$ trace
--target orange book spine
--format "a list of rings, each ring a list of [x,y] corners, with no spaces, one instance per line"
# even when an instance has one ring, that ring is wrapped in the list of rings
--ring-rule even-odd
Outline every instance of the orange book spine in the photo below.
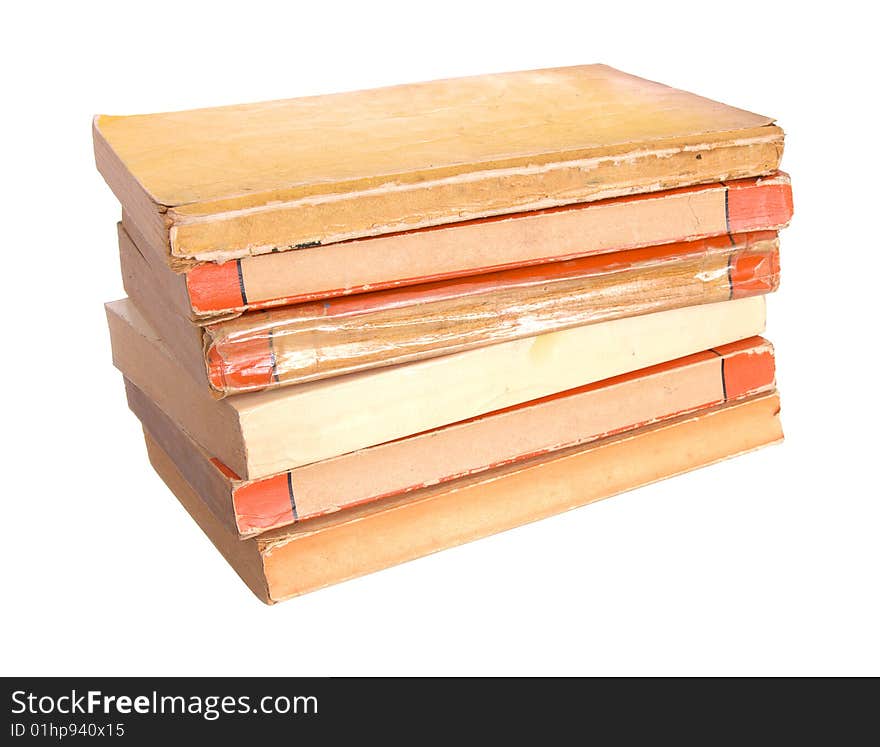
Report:
[[[387,235],[228,261],[223,263],[200,263],[185,274],[193,315],[200,316],[282,306],[345,295],[449,279],[603,253],[727,234],[780,229],[789,223],[793,210],[790,181],[785,174],[684,188],[518,214],[480,219]]]
[[[248,536],[346,508],[455,479],[629,430],[773,389],[775,382],[774,354],[771,344],[759,336],[716,348],[709,351],[499,411],[453,425],[255,481],[243,482],[217,459],[212,462],[229,478],[236,524],[241,536]],[[583,413],[580,432],[574,433],[559,424],[574,413]],[[475,444],[491,438],[492,448],[484,454]],[[629,401],[628,409],[618,404]]]
[[[210,384],[221,396],[262,390],[431,357],[576,326],[675,308],[773,292],[779,279],[778,244],[776,232],[753,232],[625,251],[453,280],[308,303],[253,313],[205,327],[205,355]]]

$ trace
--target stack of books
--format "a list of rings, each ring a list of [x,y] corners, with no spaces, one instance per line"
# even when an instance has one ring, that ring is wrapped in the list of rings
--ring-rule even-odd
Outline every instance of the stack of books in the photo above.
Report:
[[[274,602],[557,513],[781,440],[772,346],[764,339],[765,295],[779,286],[778,233],[793,213],[789,178],[778,170],[784,133],[771,119],[598,65],[455,79],[350,93],[162,114],[95,117],[96,165],[122,204],[118,236],[126,299],[107,304],[114,362],[124,377],[129,406],[141,420],[152,465],[251,589],[265,602]]]

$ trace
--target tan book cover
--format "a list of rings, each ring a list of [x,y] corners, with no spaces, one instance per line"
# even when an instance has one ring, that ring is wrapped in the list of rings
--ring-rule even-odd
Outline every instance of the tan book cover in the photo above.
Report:
[[[782,440],[778,395],[773,392],[575,448],[399,497],[364,505],[297,524],[242,541],[219,521],[187,480],[186,465],[179,465],[146,433],[148,452],[155,469],[252,591],[266,603],[276,602],[534,521]],[[749,489],[748,479],[743,478],[743,489]]]
[[[427,430],[674,359],[762,333],[765,319],[764,297],[752,297],[666,311],[587,325],[425,360],[278,389],[235,396],[218,401],[179,365],[152,327],[128,299],[107,305],[114,363],[124,375],[147,394],[199,444],[244,479],[256,479]]]
[[[783,146],[783,133],[774,120],[599,65],[580,66],[470,77],[332,95],[159,114],[95,117],[93,131],[97,166],[146,240],[175,259],[222,260],[313,246],[472,219],[699,184],[766,175],[777,169]]]
[[[560,450],[773,389],[775,369],[772,345],[762,338],[756,337],[461,422],[298,468],[259,480],[243,481],[219,460],[204,453],[157,405],[130,381],[125,381],[129,405],[162,449],[171,453],[203,500],[233,533],[245,537],[387,497],[398,495]]]

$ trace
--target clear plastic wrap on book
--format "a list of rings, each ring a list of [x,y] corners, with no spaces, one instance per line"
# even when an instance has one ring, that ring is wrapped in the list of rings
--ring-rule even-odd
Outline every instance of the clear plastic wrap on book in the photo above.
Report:
[[[255,312],[205,327],[205,357],[211,385],[221,396],[261,390],[452,353],[481,346],[612,319],[772,292],[779,283],[778,236],[775,231],[762,231],[652,247],[492,273],[472,277],[301,304]]]

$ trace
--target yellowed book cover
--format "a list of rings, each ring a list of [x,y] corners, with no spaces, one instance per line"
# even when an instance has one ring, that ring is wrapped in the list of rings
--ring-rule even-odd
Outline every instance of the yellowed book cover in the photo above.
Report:
[[[453,79],[331,95],[159,114],[95,117],[93,131],[97,165],[139,231],[154,248],[164,251],[177,269],[186,269],[193,261],[222,260],[307,247],[461,221],[698,184],[770,174],[779,166],[784,134],[771,119],[597,64]]]

